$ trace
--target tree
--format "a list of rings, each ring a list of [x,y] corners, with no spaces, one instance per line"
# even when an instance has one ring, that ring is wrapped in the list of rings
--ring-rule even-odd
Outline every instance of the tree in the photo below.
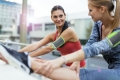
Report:
[[[1,28],[2,30],[2,25],[0,23],[0,35],[2,33]]]
[[[92,30],[93,24],[93,22],[90,22],[88,27],[86,29],[86,33],[87,31],[86,36],[88,40],[89,38]]]

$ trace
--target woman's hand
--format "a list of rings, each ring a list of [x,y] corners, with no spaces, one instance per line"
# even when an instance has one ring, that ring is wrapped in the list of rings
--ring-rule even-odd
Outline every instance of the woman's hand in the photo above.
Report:
[[[80,63],[80,61],[75,61],[77,62],[73,62],[71,66],[69,67],[71,70],[75,70],[78,77],[79,75]]]
[[[43,67],[39,69],[41,70],[37,69],[35,72],[37,73],[39,71],[42,75],[46,76],[46,77],[50,75],[51,72],[57,68],[61,67],[64,62],[65,62],[63,58],[60,57],[60,58],[52,60],[44,61],[42,66]]]
[[[0,60],[4,61],[7,65],[8,63],[8,61],[3,57],[1,53],[0,54]]]

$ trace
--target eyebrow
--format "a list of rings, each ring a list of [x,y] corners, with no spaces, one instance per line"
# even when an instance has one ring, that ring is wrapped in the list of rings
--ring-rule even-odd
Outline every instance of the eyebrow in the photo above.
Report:
[[[59,14],[61,15],[53,15],[56,16],[60,16],[64,14]]]

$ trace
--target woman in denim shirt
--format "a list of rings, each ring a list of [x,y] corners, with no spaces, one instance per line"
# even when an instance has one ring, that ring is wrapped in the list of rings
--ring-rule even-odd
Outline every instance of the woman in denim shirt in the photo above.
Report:
[[[120,32],[118,32],[120,23],[120,0],[88,0],[89,15],[90,15],[95,23],[91,34],[90,38],[84,48],[73,53],[68,55],[62,56],[59,58],[53,60],[45,61],[39,60],[35,60],[32,58],[28,58],[26,61],[31,64],[29,69],[31,69],[37,72],[38,73],[48,77],[54,80],[120,80],[120,45],[114,46],[115,41],[113,40],[114,38],[114,36],[113,35]],[[80,69],[79,75],[76,75],[76,74],[75,70],[71,70],[66,68],[61,68],[60,66],[64,64],[76,61],[80,61],[87,58],[92,57],[99,54],[102,54],[105,60],[109,65],[108,64],[108,69],[98,69],[100,70],[92,69]],[[114,15],[112,13],[114,10],[114,6],[113,2],[116,2],[116,7]],[[119,37],[114,40],[116,40],[120,41]],[[24,57],[22,56],[22,57],[19,55],[20,58]],[[27,65],[26,63],[23,64]],[[110,44],[114,43],[113,44],[113,45]],[[5,58],[6,60],[8,59],[6,58]],[[109,42],[112,41],[114,42]],[[18,58],[17,60],[19,61]],[[112,34],[110,34],[111,32]],[[112,35],[113,37],[111,37]],[[22,55],[24,54],[20,54]]]
[[[77,51],[72,54],[65,56],[61,56],[63,57],[54,60],[45,62],[43,67],[42,69],[43,71],[40,70],[39,73],[41,73],[45,75],[47,75],[52,72],[53,73],[48,76],[49,77],[53,79],[60,80],[96,80],[120,80],[120,45],[116,46],[117,47],[112,47],[108,45],[109,43],[106,37],[112,32],[114,32],[120,30],[119,28],[120,22],[120,1],[118,0],[88,0],[88,4],[89,14],[92,18],[95,23],[90,37],[87,43],[84,47],[83,49]],[[63,72],[61,68],[60,69],[61,70],[60,72],[58,68],[57,70],[56,68],[57,68],[63,64],[67,62],[67,63],[79,60],[86,59],[94,56],[100,54],[102,54],[105,60],[109,65],[108,64],[108,69],[90,70],[92,69],[80,69],[80,71],[79,78],[75,77],[75,74],[69,70],[62,69],[64,70]],[[61,76],[59,75],[60,73],[64,75],[65,76]],[[113,13],[113,12],[115,8],[115,12],[113,16]],[[114,3],[116,3],[116,6],[114,7]]]

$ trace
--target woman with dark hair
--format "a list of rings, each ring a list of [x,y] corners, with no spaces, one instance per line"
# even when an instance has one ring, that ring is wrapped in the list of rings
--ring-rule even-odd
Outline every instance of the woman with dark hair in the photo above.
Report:
[[[70,53],[74,52],[80,49],[81,49],[81,45],[78,37],[73,28],[69,27],[67,21],[65,21],[66,17],[66,15],[64,9],[59,5],[57,5],[53,7],[51,11],[51,18],[55,25],[57,30],[56,31],[49,34],[41,40],[33,44],[31,44],[20,50],[18,51],[21,52],[32,52],[30,55],[32,57],[34,57],[46,54],[56,49],[62,54],[60,55],[66,55]],[[72,64],[73,63],[67,63],[66,65],[71,67],[69,68],[76,70],[78,72],[80,67],[83,67],[81,68],[85,67],[85,60],[81,60],[83,61],[76,61]],[[44,46],[46,47],[44,47],[40,49],[37,49],[43,46]],[[50,43],[50,45],[46,46],[45,46],[47,44]],[[33,52],[31,51],[35,51]]]
[[[41,59],[36,60],[27,55],[27,53],[22,53],[16,52],[13,50],[9,49],[4,46],[0,45],[0,57],[6,62],[29,73],[37,70],[37,73],[49,77],[47,78],[51,78],[53,80],[120,80],[120,27],[119,29],[120,23],[120,0],[93,0],[88,0],[89,15],[90,15],[95,23],[91,34],[90,38],[84,48],[81,49],[72,53],[72,54],[65,55],[53,60],[43,61],[45,60],[39,60]],[[102,54],[105,60],[108,64],[108,69],[81,69],[79,70],[79,74],[80,75],[76,76],[76,72],[77,71],[66,68],[60,67],[64,64],[76,61],[80,61],[87,58],[92,57],[99,54]],[[60,36],[61,36],[65,39],[60,39],[60,41],[55,41],[58,42],[68,41],[67,37],[71,37],[73,35],[69,32],[70,30],[72,34],[71,28],[67,28]],[[56,43],[52,42],[54,43],[50,45],[54,47],[53,48],[57,47]],[[116,5],[116,9],[114,9],[114,5],[113,2],[115,1]],[[115,10],[114,16],[113,14],[110,14],[114,11]],[[64,36],[68,33],[70,34],[68,36]],[[71,40],[74,38],[70,38],[69,40]],[[64,43],[63,48],[65,45]],[[54,15],[56,12],[54,13],[53,11]],[[58,15],[60,13],[59,11]]]

